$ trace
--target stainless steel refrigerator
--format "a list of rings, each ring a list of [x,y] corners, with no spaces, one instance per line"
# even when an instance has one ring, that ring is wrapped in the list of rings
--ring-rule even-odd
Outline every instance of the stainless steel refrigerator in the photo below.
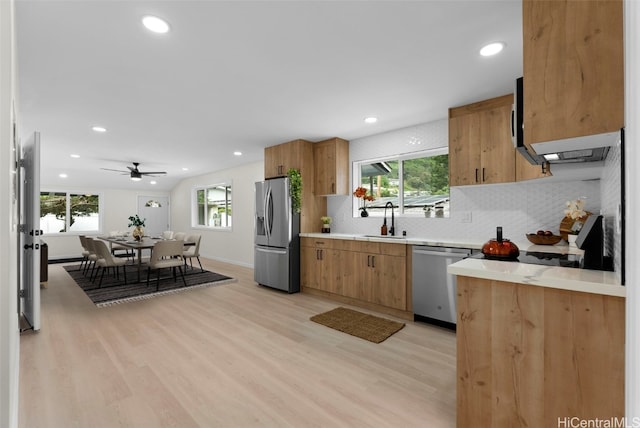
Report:
[[[293,212],[291,199],[289,191],[290,186],[289,178],[285,177],[256,182],[255,187],[254,276],[254,280],[259,284],[291,293],[300,292],[300,260],[299,233],[300,215]]]

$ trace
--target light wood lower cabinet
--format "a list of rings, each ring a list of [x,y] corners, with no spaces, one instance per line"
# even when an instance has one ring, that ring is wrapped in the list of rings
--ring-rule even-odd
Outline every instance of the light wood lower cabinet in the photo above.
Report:
[[[407,275],[406,244],[391,244],[350,240],[301,238],[301,283],[304,289],[319,290],[338,296],[353,299],[353,303],[362,302],[407,312]]]
[[[559,421],[569,421],[573,416],[582,420],[607,419],[624,416],[624,360],[625,302],[623,298],[458,276],[457,281],[457,427],[541,427],[560,426]]]

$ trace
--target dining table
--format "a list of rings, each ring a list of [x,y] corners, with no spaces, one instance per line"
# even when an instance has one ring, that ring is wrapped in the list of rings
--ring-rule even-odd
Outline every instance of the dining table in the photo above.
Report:
[[[121,237],[113,237],[109,236],[107,237],[100,237],[98,238],[110,243],[116,244],[126,248],[131,249],[137,252],[137,282],[140,282],[142,266],[142,250],[148,249],[152,251],[156,243],[165,239],[161,238],[149,237],[144,237],[139,241],[134,239]],[[184,241],[184,246],[191,246],[195,245],[195,242],[189,241]]]

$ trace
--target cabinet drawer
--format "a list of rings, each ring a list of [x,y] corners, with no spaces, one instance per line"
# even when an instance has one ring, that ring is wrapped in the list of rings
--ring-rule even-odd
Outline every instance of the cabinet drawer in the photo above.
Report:
[[[323,248],[330,249],[334,248],[334,239],[310,238],[303,237],[301,240],[301,246],[306,247]]]
[[[395,243],[386,244],[384,243],[380,245],[380,253],[386,255],[405,257],[406,253],[407,245],[403,244]]]

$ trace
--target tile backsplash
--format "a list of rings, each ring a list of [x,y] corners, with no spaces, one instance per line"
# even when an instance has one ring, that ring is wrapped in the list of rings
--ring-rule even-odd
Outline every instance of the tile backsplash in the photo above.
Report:
[[[620,270],[620,234],[615,234],[614,222],[617,206],[620,202],[620,148],[612,148],[603,169],[603,179],[579,181],[558,181],[538,180],[516,183],[468,186],[451,188],[450,195],[451,216],[446,218],[402,217],[396,218],[396,234],[407,231],[407,236],[435,238],[469,238],[483,241],[495,236],[496,226],[502,226],[505,238],[526,243],[525,234],[541,229],[558,233],[559,225],[563,218],[566,201],[579,198],[585,199],[585,209],[595,214],[602,213],[605,217],[608,253],[614,256],[616,272]],[[445,119],[358,139],[350,141],[350,162],[373,159],[448,146],[448,125]],[[332,231],[339,233],[378,234],[381,224],[380,217],[353,217],[353,198],[349,196],[328,197],[327,214],[333,217]]]

